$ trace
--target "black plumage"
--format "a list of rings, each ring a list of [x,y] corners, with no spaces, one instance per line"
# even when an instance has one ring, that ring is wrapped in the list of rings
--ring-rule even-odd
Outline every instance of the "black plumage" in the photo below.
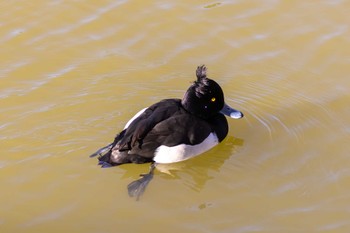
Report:
[[[99,155],[100,165],[105,166],[118,165],[126,163],[141,163],[152,162],[157,151],[160,146],[174,147],[178,145],[192,146],[201,144],[211,133],[217,138],[216,143],[221,142],[226,136],[228,132],[228,124],[224,115],[220,112],[225,106],[223,90],[214,80],[207,78],[205,66],[199,66],[196,71],[197,80],[190,86],[182,99],[166,99],[152,105],[146,109],[137,117],[122,131],[116,136],[114,142],[96,152],[92,156]]]

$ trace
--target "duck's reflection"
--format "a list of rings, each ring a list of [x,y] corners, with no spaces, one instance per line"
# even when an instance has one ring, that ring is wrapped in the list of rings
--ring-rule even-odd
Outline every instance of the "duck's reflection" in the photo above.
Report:
[[[227,160],[234,155],[237,148],[243,145],[244,141],[245,140],[229,136],[221,143],[211,150],[201,155],[183,162],[168,164],[152,164],[149,173],[140,175],[140,178],[132,182],[128,186],[129,196],[134,197],[138,200],[145,190],[148,184],[154,176],[154,172],[164,179],[181,179],[186,176],[183,183],[191,189],[197,192],[201,191],[205,186],[207,182],[215,177],[215,172],[218,173],[225,162]],[[118,168],[124,169],[125,171],[123,178],[135,177],[135,170],[128,166],[121,166]],[[141,169],[147,169],[147,165],[145,166],[141,166]],[[159,171],[162,174],[158,174]]]

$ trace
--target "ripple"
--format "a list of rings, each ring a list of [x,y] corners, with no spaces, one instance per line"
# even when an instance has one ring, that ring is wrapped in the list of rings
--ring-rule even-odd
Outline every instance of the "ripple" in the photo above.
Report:
[[[0,38],[0,43],[3,43],[12,39],[20,35],[26,31],[28,29],[22,28],[19,28],[15,29],[11,31],[1,39]]]
[[[280,55],[287,51],[284,49],[280,49],[282,50],[273,51],[269,51],[258,54],[248,55],[246,59],[252,61],[266,60],[267,59],[273,58]],[[261,39],[263,38],[258,38]]]
[[[305,206],[301,207],[298,207],[290,208],[283,210],[278,211],[274,214],[279,215],[289,215],[297,213],[302,213],[311,212],[316,210],[319,208],[316,206]]]
[[[271,10],[276,9],[276,6],[279,2],[275,0],[268,0],[270,1],[266,1],[261,5],[259,7],[248,9],[245,11],[239,14],[235,15],[235,18],[238,19],[242,19],[251,18]]]
[[[6,128],[11,125],[13,125],[12,121],[11,123],[9,122],[5,123],[0,125],[0,130],[2,130]]]
[[[68,26],[66,26],[56,29],[51,30],[45,33],[35,37],[27,41],[26,44],[29,45],[36,43],[50,36],[65,34],[92,22],[96,20],[106,13],[119,6],[127,2],[127,0],[121,0],[119,1],[115,1],[103,7],[98,8],[95,12],[94,14],[87,16],[86,17],[81,19],[74,23],[68,24]]]
[[[321,222],[321,226],[319,226],[317,230],[320,231],[327,231],[336,230],[340,228],[344,228],[346,226],[350,226],[350,224],[348,220],[343,220],[345,221],[338,221],[334,223],[328,223],[324,225],[323,226]]]
[[[214,8],[219,6],[223,3],[218,2],[217,3],[213,3],[208,5],[205,5],[204,8],[211,9],[209,8]]]
[[[343,25],[335,27],[335,30],[326,34],[324,34],[317,38],[316,41],[317,44],[322,44],[328,41],[340,36],[344,34],[348,31],[349,27],[348,25]]]
[[[247,112],[252,116],[262,125],[263,125],[268,132],[271,142],[273,139],[273,130],[272,125],[269,121],[268,119],[267,121],[264,117],[260,117],[259,114],[257,114],[250,110],[245,110],[245,112]],[[252,126],[255,124],[251,124]]]
[[[35,217],[35,216],[29,221],[25,223],[22,224],[22,227],[28,228],[39,224],[43,224],[44,222],[51,221],[55,221],[63,216],[67,214],[73,210],[77,207],[77,204],[70,204],[68,205],[63,207],[57,208],[50,212],[47,212]]]
[[[9,73],[16,71],[18,69],[31,63],[34,59],[22,59],[24,60],[20,60],[14,61],[5,65],[6,67],[0,69],[1,73],[0,74],[0,78],[6,77]]]
[[[47,74],[46,78],[45,78],[41,80],[31,81],[29,82],[31,87],[21,91],[19,94],[19,96],[23,96],[28,94],[28,93],[38,89],[48,83],[53,79],[55,79],[64,75],[70,72],[76,68],[78,66],[76,65],[69,65],[56,71],[51,73]]]
[[[277,196],[290,191],[295,190],[299,188],[300,188],[300,183],[292,182],[288,183],[282,185],[278,187],[273,191],[272,192],[273,195],[277,195]]]

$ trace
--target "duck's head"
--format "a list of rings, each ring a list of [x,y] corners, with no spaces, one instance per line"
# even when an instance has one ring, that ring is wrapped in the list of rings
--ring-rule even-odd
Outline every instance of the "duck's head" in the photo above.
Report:
[[[206,74],[207,68],[203,65],[198,67],[197,68],[196,73],[197,79],[189,88],[185,94],[182,100],[182,104],[185,109],[191,113],[202,118],[207,119],[213,116],[219,112],[228,116],[235,119],[243,118],[243,113],[239,111],[232,108],[226,104],[225,104],[223,91],[222,90],[218,83],[213,80],[208,78]]]

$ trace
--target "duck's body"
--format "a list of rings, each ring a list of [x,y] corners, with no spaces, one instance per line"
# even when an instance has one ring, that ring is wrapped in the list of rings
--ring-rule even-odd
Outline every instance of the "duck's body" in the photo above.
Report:
[[[225,105],[223,93],[220,87],[217,83],[206,76],[206,70],[205,66],[199,66],[196,71],[197,81],[192,84],[182,99],[166,99],[154,104],[138,113],[127,123],[125,127],[115,138],[114,142],[107,146],[97,151],[93,155],[100,155],[99,160],[102,167],[118,165],[126,163],[145,163],[149,162],[164,163],[169,163],[182,161],[202,153],[210,149],[219,143],[227,136],[228,130],[228,122],[223,114],[227,114],[233,118],[241,118],[244,114]]]

